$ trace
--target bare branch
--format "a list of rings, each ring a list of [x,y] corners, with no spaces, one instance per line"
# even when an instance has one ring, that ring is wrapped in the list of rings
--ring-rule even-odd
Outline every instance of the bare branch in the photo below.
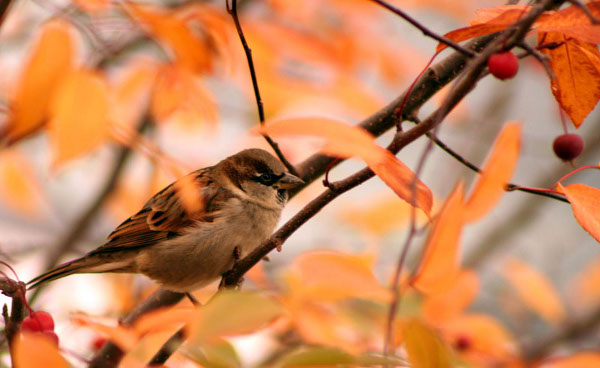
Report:
[[[229,1],[226,2],[228,11],[231,15],[234,21],[235,26],[246,56],[253,87],[258,113],[260,125],[264,125],[265,121],[264,107],[260,93],[256,72],[252,56],[252,52],[245,38],[241,24],[239,20],[237,9],[237,0],[232,0],[231,7],[229,7]],[[271,137],[264,133],[262,135],[274,151],[284,165],[291,174],[298,176],[296,169],[286,158],[281,151],[278,145]]]
[[[402,10],[382,0],[371,0],[374,2],[394,13],[398,15],[417,28],[422,31],[424,35],[428,36],[469,57],[474,57],[475,53],[472,51],[461,46],[455,42],[445,37],[438,35],[425,26],[421,24]]]

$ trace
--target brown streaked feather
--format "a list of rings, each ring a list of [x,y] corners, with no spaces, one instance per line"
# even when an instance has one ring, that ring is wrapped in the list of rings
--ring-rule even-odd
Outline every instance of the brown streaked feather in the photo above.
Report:
[[[162,190],[151,198],[138,213],[129,218],[120,225],[109,235],[105,244],[93,251],[89,255],[115,252],[124,250],[141,248],[155,244],[160,241],[173,238],[179,236],[183,230],[198,222],[211,222],[218,214],[219,209],[214,203],[224,203],[225,199],[234,195],[225,189],[209,186],[210,178],[204,174],[213,168],[208,167],[194,172],[187,176],[193,178],[192,182],[195,188],[186,187],[185,190],[196,190],[202,204],[202,208],[192,214],[187,213],[179,198],[181,187],[175,182]]]

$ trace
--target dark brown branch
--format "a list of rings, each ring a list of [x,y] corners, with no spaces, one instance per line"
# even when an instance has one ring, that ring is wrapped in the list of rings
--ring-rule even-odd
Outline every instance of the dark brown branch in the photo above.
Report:
[[[397,122],[405,117],[414,116],[423,104],[460,74],[465,67],[467,59],[462,53],[454,53],[426,70],[411,90],[403,93],[383,108],[357,125],[377,137],[395,126]],[[344,160],[336,158],[320,154],[315,154],[298,165],[297,169],[303,181],[308,184],[322,176],[330,165],[337,165]],[[488,35],[476,39],[469,43],[467,47],[476,51],[480,51],[494,39],[497,35]],[[290,194],[293,195],[303,188],[293,188]],[[399,110],[406,99],[402,112],[403,116],[399,116]]]
[[[153,357],[148,364],[149,367],[163,365],[168,359],[183,343],[186,337],[185,334],[186,333],[183,327],[172,336],[168,340],[161,348]]]
[[[259,247],[247,256],[236,263],[235,267],[223,276],[223,285],[236,286],[243,275],[248,270],[268,253],[282,244],[291,234],[333,200],[343,193],[361,184],[375,175],[368,167],[351,176],[334,184],[334,190],[328,189],[308,204]],[[476,50],[480,50],[487,46],[486,51],[470,63],[468,77],[463,78],[448,95],[443,105],[427,119],[406,133],[399,132],[388,148],[391,152],[395,153],[437,126],[452,109],[473,87],[479,74],[484,70],[487,57],[504,47],[506,40],[494,41],[496,34],[479,38],[470,43],[470,47]],[[465,56],[459,53],[455,53],[429,69],[415,85],[407,99],[403,115],[408,116],[413,115],[421,105],[440,89],[461,73],[466,63]],[[361,123],[360,126],[375,135],[379,135],[395,125],[402,116],[398,116],[398,109],[405,99],[404,93],[384,108]],[[300,176],[306,184],[291,194],[293,195],[320,176],[336,158],[317,154],[312,156],[299,165]],[[541,12],[532,12],[526,20],[528,27]],[[515,40],[520,40],[526,31],[518,32]],[[93,367],[111,367],[115,365],[94,365]],[[179,294],[179,299],[183,298],[183,294]],[[516,41],[510,40],[509,45]]]
[[[253,59],[252,56],[252,51],[247,42],[238,16],[237,7],[237,0],[232,0],[231,7],[229,7],[229,0],[227,0],[226,3],[227,9],[233,19],[239,38],[244,50],[252,82],[257,107],[260,125],[264,125],[265,119],[264,109]],[[290,163],[281,151],[278,144],[268,135],[263,133],[263,136],[290,173],[297,176],[298,174],[294,165]]]
[[[374,2],[394,13],[398,15],[404,19],[412,25],[420,30],[423,34],[436,40],[444,44],[469,57],[474,57],[475,53],[472,51],[461,46],[455,42],[449,39],[439,35],[429,29],[425,26],[421,24],[402,10],[382,0],[371,0]]]
[[[121,321],[125,325],[131,325],[141,316],[149,312],[157,309],[175,305],[184,298],[185,294],[161,289],[155,292],[147,299],[143,303],[139,305],[126,317]],[[109,341],[104,346],[96,355],[90,363],[88,367],[93,368],[110,368],[118,366],[118,365],[124,354],[117,346]]]
[[[129,147],[123,146],[119,146],[112,169],[102,189],[97,195],[93,202],[84,210],[80,216],[71,227],[70,230],[52,251],[48,257],[45,265],[44,270],[49,270],[56,266],[62,256],[73,249],[77,241],[87,230],[101,209],[109,195],[113,192],[118,180],[122,173],[127,159],[131,151]],[[152,119],[149,115],[145,115],[137,131],[141,132],[151,125]],[[44,288],[44,284],[34,290],[30,297],[30,303],[34,302]]]
[[[0,280],[0,291],[5,295],[11,298],[11,310],[9,316],[7,304],[3,305],[2,313],[5,324],[4,334],[9,347],[9,351],[11,352],[11,360],[12,358],[12,345],[15,336],[18,332],[25,315],[25,283],[2,277]]]
[[[7,13],[8,8],[9,8],[12,1],[13,0],[0,0],[0,26],[2,25],[5,17]]]

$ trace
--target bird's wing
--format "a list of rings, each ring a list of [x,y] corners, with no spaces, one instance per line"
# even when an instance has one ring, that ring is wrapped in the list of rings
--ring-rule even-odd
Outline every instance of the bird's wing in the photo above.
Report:
[[[205,168],[192,173],[165,188],[150,199],[140,211],[122,223],[109,235],[105,244],[89,254],[108,253],[130,249],[140,248],[152,245],[163,240],[170,239],[180,236],[183,230],[198,222],[212,222],[219,214],[221,204],[233,195],[229,191],[212,185],[212,178],[207,174],[211,168]]]

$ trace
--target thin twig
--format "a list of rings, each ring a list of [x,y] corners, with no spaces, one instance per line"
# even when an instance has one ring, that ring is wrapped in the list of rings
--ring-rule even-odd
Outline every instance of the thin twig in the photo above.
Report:
[[[481,173],[481,169],[453,150],[442,141],[429,131],[426,136],[431,140],[439,147],[458,161],[470,169],[477,173]],[[519,191],[534,194],[568,203],[570,203],[563,196],[553,193],[541,191],[534,188],[529,188],[518,185],[509,182],[506,186],[505,190],[509,192],[512,191]]]
[[[259,121],[261,125],[264,125],[265,121],[264,107],[260,93],[256,72],[252,55],[252,51],[247,42],[238,16],[237,7],[237,0],[232,0],[230,7],[229,4],[229,0],[227,0],[226,4],[228,12],[232,16],[239,38],[244,50],[248,65],[253,87],[258,113]],[[293,164],[290,163],[280,149],[278,144],[267,134],[263,133],[262,135],[274,151],[284,165],[291,174],[298,176],[296,169]]]
[[[430,140],[427,144],[419,160],[411,186],[411,196],[413,204],[411,207],[409,228],[409,232],[402,247],[397,263],[390,288],[392,295],[392,299],[389,306],[384,338],[384,347],[383,351],[386,356],[390,354],[391,346],[394,340],[394,321],[401,302],[401,291],[399,287],[400,279],[405,262],[411,245],[417,231],[416,224],[416,207],[415,207],[417,192],[417,183],[425,164],[427,158],[431,152],[434,143]]]
[[[335,191],[328,189],[309,203],[269,238],[247,256],[237,262],[234,268],[223,275],[223,285],[237,285],[242,276],[254,265],[271,251],[282,244],[288,237],[329,203],[338,196],[371,178],[375,175],[369,168],[365,168],[345,179],[335,183]],[[467,69],[467,77],[463,78],[448,94],[442,106],[420,124],[408,131],[397,135],[388,148],[392,153],[396,153],[404,147],[440,124],[447,115],[471,90],[485,67],[485,60],[503,46],[504,41],[493,41],[496,36],[486,36],[473,41],[472,46],[479,49],[488,45],[484,53],[473,60]],[[430,73],[425,73],[412,92],[413,96],[406,101],[409,109],[415,109],[422,105],[432,94],[459,74],[465,63],[464,56],[456,54],[446,59],[448,64],[438,69],[432,68]],[[406,96],[402,95],[383,109],[366,120],[360,125],[378,136],[395,124],[397,120],[396,110]],[[301,177],[307,185],[321,175],[334,158],[316,155],[303,162],[300,166]],[[533,9],[521,23],[527,29],[541,13],[540,9]],[[513,43],[521,39],[525,34],[527,30],[521,30],[513,35],[506,43]],[[427,83],[431,83],[433,88],[418,88]],[[546,8],[548,0],[538,8]],[[93,367],[106,367],[115,365],[97,365]],[[418,98],[426,96],[423,101]],[[183,298],[183,294],[179,294],[179,298]]]
[[[549,57],[528,45],[526,42],[522,42],[518,45],[527,52],[527,55],[531,55],[539,61],[545,69],[546,73],[551,80],[556,80],[556,77],[549,64]]]
[[[425,35],[432,38],[465,55],[469,57],[474,57],[475,53],[468,49],[461,46],[455,42],[445,37],[438,35],[400,9],[382,0],[371,0],[401,17],[420,30]]]

